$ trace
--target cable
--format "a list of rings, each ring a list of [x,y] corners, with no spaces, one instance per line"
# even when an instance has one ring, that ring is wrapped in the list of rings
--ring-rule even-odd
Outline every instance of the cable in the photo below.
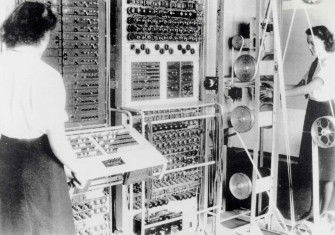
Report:
[[[279,94],[282,94],[281,99],[280,98],[282,109],[283,115],[282,115],[284,126],[284,137],[287,161],[287,167],[289,183],[289,191],[290,207],[291,221],[293,227],[295,223],[295,212],[294,208],[295,208],[294,202],[293,191],[292,170],[291,159],[289,140],[288,130],[287,123],[288,123],[287,116],[287,110],[286,99],[284,79],[283,68],[283,60],[282,58],[280,41],[279,28],[278,21],[277,21],[275,20],[274,26],[275,42],[275,49],[277,48],[279,55],[277,58],[278,62],[279,87]],[[275,19],[279,18],[277,9],[276,7],[274,13],[273,11],[274,17]],[[275,8],[277,5],[274,5]]]
[[[254,162],[250,154],[246,145],[241,136],[237,131],[236,134],[238,137],[249,159],[253,167],[254,172],[255,171],[258,178],[263,178],[258,168]],[[283,228],[286,232],[289,232],[282,215],[281,213],[275,205],[275,211],[277,214],[278,219]],[[271,201],[273,200],[269,192],[269,190],[268,190],[264,192],[268,195],[269,201],[273,202]]]
[[[255,72],[253,78],[251,80],[255,79],[256,76],[258,72],[259,68],[260,61],[261,59],[261,55],[262,49],[264,45],[265,39],[266,30],[269,23],[270,13],[270,11],[268,11],[266,17],[266,21],[264,29],[262,33],[261,42],[261,44],[259,48],[260,48],[258,54],[258,56],[256,66]],[[269,9],[271,5],[272,8],[272,1],[270,1],[269,4]]]
[[[285,61],[286,56],[289,42],[293,26],[293,24],[296,14],[298,2],[297,0],[295,1],[295,5],[294,10],[292,15],[290,24],[289,29],[289,30],[286,40],[285,47],[283,55],[283,61]]]

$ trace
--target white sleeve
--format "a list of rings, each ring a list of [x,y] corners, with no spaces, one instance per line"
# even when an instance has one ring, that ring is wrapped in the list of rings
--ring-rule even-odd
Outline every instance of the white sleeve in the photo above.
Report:
[[[316,78],[321,78],[323,81],[325,86],[327,86],[329,83],[330,75],[329,71],[329,67],[328,66],[324,66],[322,67],[314,74],[313,79]]]
[[[61,75],[55,72],[52,76],[48,78],[43,82],[39,84],[39,88],[37,104],[38,111],[42,127],[44,130],[48,130],[56,127],[56,129],[60,125],[64,125],[64,122],[68,120],[68,116],[65,110],[66,94],[64,84]]]

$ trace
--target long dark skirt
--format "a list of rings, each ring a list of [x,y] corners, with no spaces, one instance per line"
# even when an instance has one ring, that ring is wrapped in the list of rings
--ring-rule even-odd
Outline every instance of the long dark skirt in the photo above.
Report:
[[[300,176],[307,181],[306,182],[310,183],[312,179],[312,146],[311,131],[311,127],[314,121],[318,118],[322,116],[332,116],[332,114],[329,102],[320,102],[309,100],[307,107],[303,129],[299,160],[299,164],[303,167],[300,167]],[[320,180],[325,181],[335,181],[335,148],[333,147],[331,148],[319,148],[319,168]],[[332,103],[333,109],[335,112],[335,106],[333,100]]]
[[[71,203],[66,182],[63,166],[52,152],[46,136],[31,140],[19,140],[2,136],[0,142],[0,234],[11,235],[31,234],[38,235],[73,235],[75,232],[72,214]]]

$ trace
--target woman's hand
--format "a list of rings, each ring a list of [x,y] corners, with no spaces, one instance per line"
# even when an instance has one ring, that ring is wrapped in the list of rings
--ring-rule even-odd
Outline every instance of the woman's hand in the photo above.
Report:
[[[73,179],[72,171],[66,166],[64,166],[65,176],[66,174],[66,180],[69,185]]]
[[[73,177],[74,186],[79,189],[84,190],[82,189],[87,189],[89,186],[89,180],[85,175],[72,172],[74,179]]]
[[[67,182],[70,187],[79,189],[83,189],[88,187],[89,185],[89,179],[83,174],[78,174],[70,170],[68,167],[64,166],[65,173],[67,178]]]

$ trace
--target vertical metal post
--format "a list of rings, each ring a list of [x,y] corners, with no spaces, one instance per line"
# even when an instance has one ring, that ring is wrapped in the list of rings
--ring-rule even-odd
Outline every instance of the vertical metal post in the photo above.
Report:
[[[260,131],[259,114],[260,106],[260,82],[259,69],[257,69],[257,73],[255,76],[255,90],[254,111],[255,109],[254,116],[255,120],[254,127],[254,139],[255,143],[253,149],[253,158],[254,166],[258,167],[259,157],[259,153]],[[252,182],[253,182],[252,186],[251,207],[251,226],[254,226],[256,221],[256,212],[257,196],[256,189],[257,179],[258,179],[256,169],[253,169]],[[260,35],[259,23],[260,21],[260,10],[261,0],[257,0],[257,5],[256,9],[257,13],[257,21],[256,19],[257,24],[258,24],[256,28],[257,30],[256,35]],[[256,55],[261,56],[259,52],[261,49],[259,45],[259,38],[257,38],[256,47]],[[257,58],[258,61],[261,58]]]
[[[222,50],[217,50],[216,55],[216,59],[217,75],[219,79],[218,84],[218,101],[221,105],[225,102],[224,91],[225,87],[224,80],[224,72],[225,74],[224,67],[224,50],[221,48],[224,48],[224,43],[225,45],[226,41],[224,41],[224,29],[225,31],[224,24],[224,7],[225,1],[223,0],[218,0],[218,16],[217,29],[218,33],[217,34],[217,48],[219,48]]]
[[[260,151],[259,158],[259,166],[261,169],[264,165],[264,142],[263,144],[264,138],[264,128],[262,127],[260,127],[260,134],[259,151]],[[261,213],[262,209],[263,197],[262,199],[263,195],[259,193],[257,201],[258,205],[257,212],[258,214]]]
[[[320,220],[320,207],[319,202],[320,204],[319,191],[319,158],[318,147],[316,143],[312,140],[312,174],[313,180],[312,178],[313,184],[313,210],[314,224],[317,224]]]
[[[203,180],[203,186],[202,188],[204,189],[203,194],[203,206],[202,210],[206,210],[208,207],[208,175],[209,171],[208,170],[208,166],[205,166],[203,170],[203,175],[204,179]],[[209,121],[206,117],[206,119],[204,119],[205,133],[205,145],[204,158],[204,162],[208,162],[209,148]],[[205,213],[202,215],[203,219],[203,223],[204,229],[206,229],[207,223],[207,213]]]
[[[142,191],[141,192],[141,235],[145,235],[145,230],[146,222],[145,224],[146,218],[145,218],[147,214],[145,203],[146,199],[145,190],[145,181],[143,180],[141,184]]]
[[[106,63],[106,70],[105,68],[106,76],[106,87],[107,99],[106,104],[105,102],[107,113],[106,111],[106,116],[107,124],[111,125],[111,114],[109,110],[111,108],[110,99],[111,99],[110,92],[110,84],[111,56],[111,32],[110,17],[111,5],[109,0],[104,1],[106,2],[105,7],[106,7],[105,11],[106,17]]]

